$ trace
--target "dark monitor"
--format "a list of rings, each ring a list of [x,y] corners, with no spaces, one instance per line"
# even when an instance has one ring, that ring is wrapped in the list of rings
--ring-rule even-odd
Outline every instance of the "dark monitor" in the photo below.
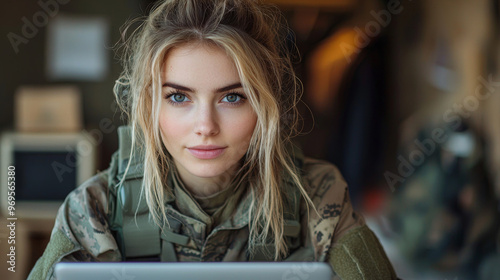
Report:
[[[89,135],[82,133],[58,133],[52,134],[28,133],[6,133],[2,136],[1,149],[1,186],[2,192],[0,196],[3,216],[8,216],[8,202],[7,195],[9,191],[7,182],[8,170],[14,171],[15,181],[15,216],[39,218],[43,217],[54,218],[57,210],[67,195],[79,185],[95,173],[95,146]]]

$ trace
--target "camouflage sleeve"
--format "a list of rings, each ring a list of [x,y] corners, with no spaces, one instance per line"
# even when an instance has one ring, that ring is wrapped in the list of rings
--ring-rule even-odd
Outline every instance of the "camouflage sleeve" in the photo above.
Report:
[[[364,218],[354,210],[350,200],[347,184],[339,171],[334,165],[320,160],[306,159],[304,167],[305,175],[305,186],[318,213],[313,213],[310,208],[308,224],[316,260],[330,262],[335,274],[343,279],[396,279],[395,273],[383,249],[375,235],[365,224]]]
[[[395,272],[385,253],[383,248],[375,235],[366,225],[363,217],[354,210],[349,197],[349,193],[346,186],[344,194],[344,198],[340,212],[338,222],[335,228],[331,247],[328,258],[336,274],[345,280],[353,279],[376,280],[397,279]]]
[[[121,261],[121,255],[116,242],[112,234],[109,229],[107,219],[108,204],[107,181],[107,172],[104,172],[89,179],[79,187],[69,194],[58,212],[50,240],[42,256],[37,262],[29,275],[28,279],[54,279],[54,267],[56,263],[63,261]]]
[[[304,164],[305,182],[305,186],[312,201],[318,213],[315,213],[313,208],[309,210],[309,217],[308,224],[315,252],[315,259],[319,261],[326,261],[328,256],[329,249],[332,244],[332,240],[337,240],[346,232],[351,229],[365,224],[364,219],[359,215],[355,214],[349,200],[347,184],[338,169],[333,165],[325,161],[310,159],[306,158]]]
[[[358,227],[365,225],[365,221],[362,215],[361,215],[355,211],[351,203],[349,193],[347,186],[346,186],[344,191],[343,196],[344,197],[341,210],[339,216],[339,220],[335,228],[333,239],[333,244],[337,244],[338,240],[351,230]]]

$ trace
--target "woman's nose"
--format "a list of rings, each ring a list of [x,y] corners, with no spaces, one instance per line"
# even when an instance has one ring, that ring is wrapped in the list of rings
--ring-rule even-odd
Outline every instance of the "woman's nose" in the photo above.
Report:
[[[215,109],[209,105],[203,105],[198,108],[196,115],[196,120],[194,128],[195,133],[201,136],[214,136],[218,134],[220,130],[219,124],[218,123]]]

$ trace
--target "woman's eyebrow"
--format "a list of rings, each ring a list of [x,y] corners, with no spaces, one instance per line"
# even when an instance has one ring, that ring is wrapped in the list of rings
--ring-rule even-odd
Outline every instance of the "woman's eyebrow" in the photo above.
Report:
[[[163,87],[168,87],[175,88],[175,89],[193,93],[196,91],[192,89],[181,85],[180,85],[173,83],[167,82],[163,84]],[[238,82],[233,84],[219,88],[218,87],[215,91],[216,93],[220,93],[235,89],[243,87],[242,86],[240,82]]]
[[[179,90],[190,92],[194,92],[194,90],[190,88],[176,84],[167,82],[163,84],[163,87],[171,87],[176,89]]]
[[[235,89],[243,87],[242,86],[240,82],[238,82],[221,88],[216,89],[215,91],[216,93],[220,93]]]

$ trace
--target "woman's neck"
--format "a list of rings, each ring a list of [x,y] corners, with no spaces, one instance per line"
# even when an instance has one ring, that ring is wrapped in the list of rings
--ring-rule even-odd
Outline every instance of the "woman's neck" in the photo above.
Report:
[[[193,195],[197,197],[207,197],[219,192],[227,188],[231,183],[239,167],[235,166],[224,173],[216,177],[205,178],[196,176],[193,175],[183,168],[177,168],[180,179],[188,191]]]

